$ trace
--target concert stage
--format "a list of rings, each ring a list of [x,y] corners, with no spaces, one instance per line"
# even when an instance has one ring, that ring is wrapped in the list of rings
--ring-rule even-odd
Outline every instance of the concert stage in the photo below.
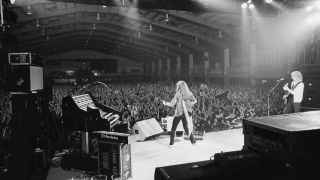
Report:
[[[169,147],[169,135],[164,135],[160,136],[155,139],[146,141],[135,141],[134,139],[139,139],[137,136],[133,137],[133,143],[131,144],[132,152],[132,180],[153,180],[154,178],[155,168],[165,166],[180,164],[199,161],[209,160],[214,154],[222,151],[226,152],[231,151],[241,150],[244,144],[244,139],[242,131],[242,128],[238,129],[228,130],[206,133],[203,140],[197,141],[196,145],[192,145],[189,141],[179,137],[175,139],[175,143],[173,147]],[[47,180],[64,180],[71,179],[72,177],[80,174],[80,172],[71,170],[69,171],[65,171],[60,167],[55,167],[49,169]]]

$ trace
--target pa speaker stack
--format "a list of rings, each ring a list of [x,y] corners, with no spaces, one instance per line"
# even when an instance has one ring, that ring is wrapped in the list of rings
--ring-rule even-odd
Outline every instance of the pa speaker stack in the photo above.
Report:
[[[9,91],[12,92],[22,92],[27,93],[36,91],[43,90],[44,85],[43,80],[43,58],[40,56],[35,54],[29,53],[9,53],[8,56],[9,63],[11,66],[9,78]]]
[[[304,89],[304,97],[302,102],[302,106],[306,108],[320,108],[320,93],[319,95],[320,89],[320,80],[317,78],[308,78],[304,80],[304,84],[305,88]]]

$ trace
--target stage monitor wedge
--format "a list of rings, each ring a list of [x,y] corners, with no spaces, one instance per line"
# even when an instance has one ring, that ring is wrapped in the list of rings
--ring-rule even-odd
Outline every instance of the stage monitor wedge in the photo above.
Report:
[[[142,141],[148,138],[152,137],[156,135],[158,135],[164,132],[160,125],[156,120],[155,118],[152,118],[150,119],[139,121],[134,125],[132,130],[134,134],[139,135],[140,140]]]

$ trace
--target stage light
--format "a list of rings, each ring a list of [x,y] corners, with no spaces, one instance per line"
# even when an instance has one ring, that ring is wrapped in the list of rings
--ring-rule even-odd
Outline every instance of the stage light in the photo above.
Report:
[[[30,5],[28,5],[27,10],[27,14],[30,15],[32,14]]]
[[[253,4],[249,4],[249,9],[253,9],[255,6]]]
[[[100,20],[100,16],[98,11],[97,16],[97,20],[99,21]]]
[[[273,0],[265,0],[265,2],[269,4],[270,2],[271,4]]]
[[[40,27],[40,25],[38,19],[36,19],[36,27]]]
[[[246,3],[242,3],[241,7],[244,9],[247,8],[248,4]]]
[[[314,7],[312,6],[308,6],[307,8],[306,6],[306,11],[309,12],[313,11]]]
[[[102,8],[107,8],[107,6],[106,5],[102,5]]]
[[[167,22],[169,22],[169,18],[168,13],[166,13],[166,17],[164,21]]]
[[[248,0],[247,3],[250,4],[252,3],[252,0]]]
[[[15,3],[15,0],[10,0],[10,3],[13,4]]]

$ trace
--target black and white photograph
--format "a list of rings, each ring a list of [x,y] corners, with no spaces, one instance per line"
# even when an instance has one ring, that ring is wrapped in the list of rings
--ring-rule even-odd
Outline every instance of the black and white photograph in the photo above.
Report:
[[[256,180],[315,180],[320,178],[320,0],[0,0],[0,180],[233,180],[237,179]]]

